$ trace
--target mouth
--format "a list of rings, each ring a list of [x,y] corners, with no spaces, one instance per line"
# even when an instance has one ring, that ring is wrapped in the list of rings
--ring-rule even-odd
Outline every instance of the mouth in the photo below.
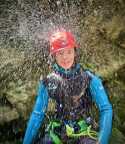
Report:
[[[67,65],[71,62],[67,61],[61,62],[65,65]]]

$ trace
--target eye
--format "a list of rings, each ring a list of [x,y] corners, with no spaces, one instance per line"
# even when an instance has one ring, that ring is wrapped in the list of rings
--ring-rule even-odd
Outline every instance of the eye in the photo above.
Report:
[[[63,51],[59,51],[58,53],[61,57],[64,53]]]

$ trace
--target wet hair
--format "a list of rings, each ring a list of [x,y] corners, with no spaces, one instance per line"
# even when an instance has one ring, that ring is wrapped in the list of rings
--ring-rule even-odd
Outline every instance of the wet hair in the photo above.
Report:
[[[74,48],[75,50],[76,55],[75,58],[75,63],[79,63],[80,59],[80,48]]]

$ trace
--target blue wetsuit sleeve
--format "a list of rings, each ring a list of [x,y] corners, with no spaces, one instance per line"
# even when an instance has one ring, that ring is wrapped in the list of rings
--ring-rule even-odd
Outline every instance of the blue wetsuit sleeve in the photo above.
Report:
[[[40,127],[43,120],[46,109],[48,105],[48,93],[46,88],[42,81],[41,80],[39,85],[37,97],[35,105],[33,109],[33,111],[30,117],[26,131],[24,138],[23,144],[29,144],[33,143],[33,141],[35,138],[37,134],[38,130]]]
[[[91,77],[92,78],[90,82],[90,90],[92,97],[92,98],[95,102],[99,110],[99,137],[98,139],[100,144],[108,144],[112,129],[112,106],[108,99],[108,97],[103,86],[101,79],[98,77],[89,72],[87,72]]]

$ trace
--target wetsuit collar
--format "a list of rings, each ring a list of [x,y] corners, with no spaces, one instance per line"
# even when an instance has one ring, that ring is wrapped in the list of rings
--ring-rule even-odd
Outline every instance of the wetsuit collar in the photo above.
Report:
[[[53,66],[53,68],[55,72],[55,73],[59,74],[64,77],[67,78],[69,78],[76,75],[80,70],[80,64],[76,64],[71,68],[66,70],[58,65],[56,62]]]

